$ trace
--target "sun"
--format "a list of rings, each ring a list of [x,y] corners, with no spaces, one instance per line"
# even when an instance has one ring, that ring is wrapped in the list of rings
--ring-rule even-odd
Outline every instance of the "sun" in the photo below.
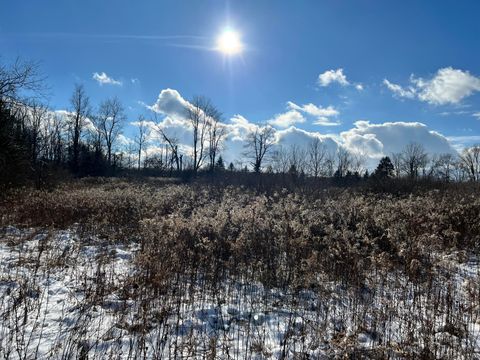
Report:
[[[225,29],[222,33],[217,40],[217,50],[227,55],[234,55],[242,52],[244,46],[241,40],[240,34],[236,31],[229,29]]]

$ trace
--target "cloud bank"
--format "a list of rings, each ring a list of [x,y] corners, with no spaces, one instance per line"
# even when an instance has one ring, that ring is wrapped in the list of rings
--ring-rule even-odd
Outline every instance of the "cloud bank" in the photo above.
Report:
[[[338,110],[331,106],[323,107],[312,104],[298,105],[290,101],[287,105],[287,111],[275,116],[267,122],[275,128],[275,138],[278,146],[288,147],[294,144],[300,147],[306,147],[312,139],[318,138],[326,147],[330,153],[334,153],[341,147],[365,157],[370,168],[376,166],[380,157],[401,151],[409,142],[417,142],[422,144],[430,154],[447,153],[456,153],[455,149],[446,137],[437,132],[430,129],[424,124],[417,122],[387,122],[375,124],[365,121],[358,121],[354,123],[354,127],[337,135],[329,134],[323,134],[317,131],[310,131],[297,127],[305,122],[308,116],[317,121],[323,118],[329,119],[338,115]],[[176,139],[185,151],[189,150],[192,137],[192,129],[186,117],[186,110],[191,105],[178,91],[171,89],[163,89],[155,102],[147,108],[163,116],[156,125]],[[243,155],[249,134],[259,128],[259,124],[238,114],[221,124],[228,130],[222,154],[227,163],[238,161],[244,165],[248,163]],[[152,144],[149,153],[154,153],[153,148],[158,148],[158,144]]]

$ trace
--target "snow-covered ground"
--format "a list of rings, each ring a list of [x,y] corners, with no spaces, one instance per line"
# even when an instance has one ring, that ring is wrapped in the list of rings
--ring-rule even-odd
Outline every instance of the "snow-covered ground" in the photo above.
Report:
[[[434,357],[480,358],[480,305],[470,300],[479,298],[479,259],[472,258],[460,263],[453,257],[445,257],[431,270],[437,274],[431,284],[420,287],[396,273],[372,274],[363,288],[354,290],[342,284],[326,280],[322,289],[289,291],[266,289],[260,284],[241,279],[226,281],[213,289],[200,275],[195,279],[178,278],[170,288],[156,292],[140,289],[138,283],[139,271],[134,260],[140,246],[134,243],[115,244],[96,237],[80,236],[78,230],[58,231],[39,229],[20,230],[14,227],[0,228],[0,355],[1,359],[136,358],[307,358],[329,358],[347,353],[370,356],[389,354],[393,358],[408,358],[428,348]]]

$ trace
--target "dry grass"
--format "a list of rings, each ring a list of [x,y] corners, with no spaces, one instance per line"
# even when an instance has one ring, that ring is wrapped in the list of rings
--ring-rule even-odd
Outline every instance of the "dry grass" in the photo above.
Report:
[[[332,189],[313,194],[288,191],[265,194],[239,187],[145,183],[107,181],[102,183],[81,182],[64,186],[51,192],[23,191],[9,197],[2,204],[2,224],[49,229],[52,234],[59,229],[75,229],[80,246],[102,245],[92,262],[96,268],[89,281],[79,284],[89,304],[103,304],[113,294],[127,305],[116,309],[118,319],[116,326],[130,340],[131,354],[175,356],[181,355],[228,356],[298,357],[317,354],[377,357],[470,358],[480,352],[480,294],[478,266],[480,243],[480,199],[470,188],[420,192],[415,195],[398,196]],[[43,272],[62,268],[76,257],[70,250],[54,252],[50,241],[40,242],[34,256],[19,255],[17,267],[37,267]],[[112,280],[109,264],[116,258],[107,247],[134,242],[137,247],[128,275]],[[215,311],[215,324],[203,328],[183,325],[187,318],[205,322],[212,316],[202,312]],[[268,337],[271,324],[262,318],[283,318],[278,340]],[[31,240],[24,237],[10,240],[9,246],[17,247]],[[239,315],[238,308],[244,309],[250,316]],[[225,307],[233,309],[231,313],[218,312]]]

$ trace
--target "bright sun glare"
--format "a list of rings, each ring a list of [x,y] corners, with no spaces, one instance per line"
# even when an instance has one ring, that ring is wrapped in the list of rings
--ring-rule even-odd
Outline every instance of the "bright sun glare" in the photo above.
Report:
[[[222,34],[218,37],[217,42],[217,50],[227,55],[232,55],[240,53],[243,49],[243,45],[241,41],[239,33],[235,31],[231,30],[224,30]]]

